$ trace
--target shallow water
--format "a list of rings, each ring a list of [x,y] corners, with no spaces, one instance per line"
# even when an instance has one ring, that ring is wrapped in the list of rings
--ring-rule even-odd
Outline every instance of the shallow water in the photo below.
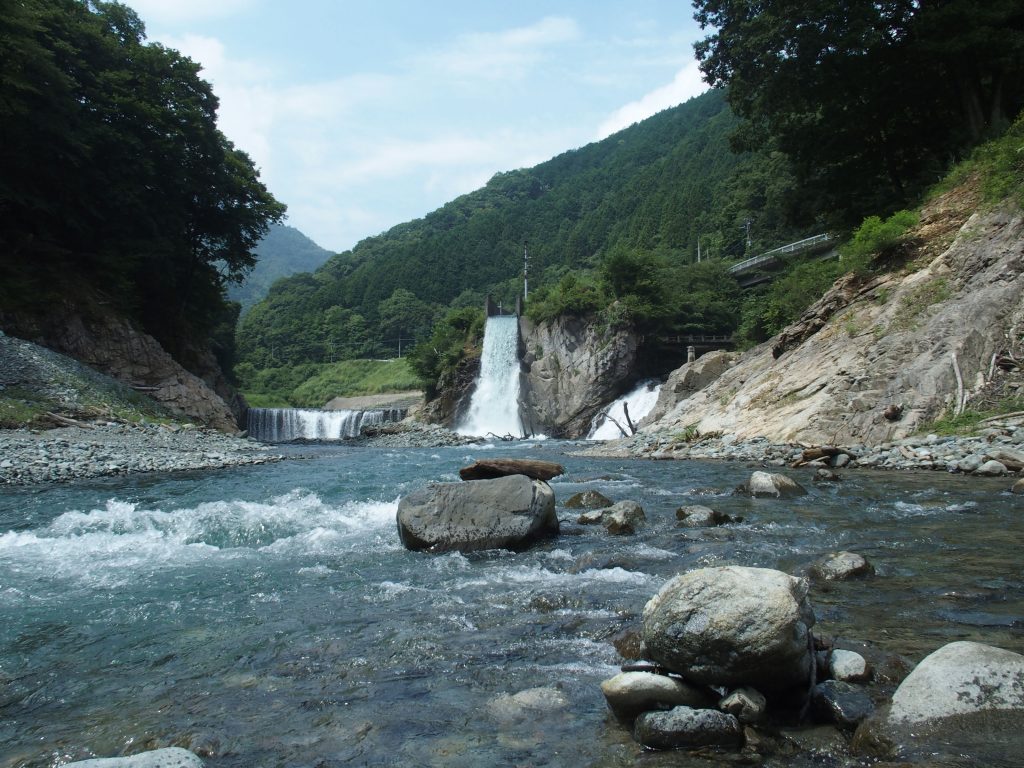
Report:
[[[635,623],[644,604],[666,579],[688,568],[731,563],[799,571],[822,554],[841,548],[859,551],[875,563],[877,578],[813,590],[819,634],[838,636],[847,647],[902,654],[914,662],[949,641],[969,638],[1024,652],[1024,576],[1020,554],[1022,500],[1006,492],[1008,482],[923,474],[849,472],[840,486],[811,486],[808,471],[790,473],[810,487],[811,495],[794,501],[750,500],[728,495],[751,469],[739,464],[585,459],[562,455],[565,443],[397,451],[338,446],[285,448],[308,458],[270,465],[170,476],[100,481],[0,493],[0,765],[47,766],[78,759],[178,744],[206,754],[207,766],[419,765],[698,766],[729,764],[727,757],[644,754],[608,715],[598,686],[621,662],[609,638]],[[398,497],[424,480],[457,480],[457,470],[472,459],[513,454],[563,462],[568,474],[552,483],[560,503],[583,488],[642,502],[650,522],[636,537],[614,537],[574,523],[575,514],[559,508],[563,535],[529,552],[430,556],[401,549],[394,520]],[[704,503],[746,519],[741,524],[697,532],[676,528],[674,510],[683,503]],[[540,687],[555,689],[532,710],[517,709],[507,695]],[[826,755],[802,764],[846,765]]]

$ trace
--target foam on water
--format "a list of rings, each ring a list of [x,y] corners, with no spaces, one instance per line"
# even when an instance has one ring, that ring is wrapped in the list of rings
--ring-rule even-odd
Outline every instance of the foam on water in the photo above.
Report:
[[[335,507],[324,503],[318,495],[302,490],[295,490],[260,503],[240,500],[206,502],[190,508],[170,510],[144,508],[138,503],[109,498],[101,509],[65,512],[46,525],[29,531],[10,531],[0,536],[0,562],[15,571],[51,578],[75,580],[85,586],[108,588],[130,583],[140,573],[268,553],[321,552],[392,526],[398,501],[351,501]]]

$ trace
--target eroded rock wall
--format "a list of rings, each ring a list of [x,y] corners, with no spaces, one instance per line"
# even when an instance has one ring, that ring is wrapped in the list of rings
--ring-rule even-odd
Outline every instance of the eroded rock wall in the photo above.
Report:
[[[721,432],[745,439],[762,436],[777,442],[802,441],[814,443],[875,444],[912,435],[948,406],[981,390],[992,377],[995,355],[1018,351],[1024,343],[1024,214],[1014,206],[977,214],[976,201],[960,189],[926,207],[915,235],[914,258],[903,270],[871,279],[843,278],[797,322],[777,337],[749,351],[708,386],[676,403],[663,417],[643,428],[647,433],[678,432],[692,424],[702,433]],[[884,414],[889,405],[903,409],[901,417],[893,421]]]
[[[537,326],[524,316],[521,320],[524,374],[521,399],[524,423],[528,430],[559,437],[575,438],[587,435],[594,416],[635,382],[638,339],[635,333],[627,329],[609,330],[587,318],[563,317]]]
[[[5,324],[13,333],[73,358],[146,394],[176,414],[226,432],[236,432],[244,404],[229,385],[211,353],[198,350],[194,355],[202,377],[185,369],[152,337],[136,329],[127,320],[112,315],[86,316],[69,307],[56,307],[45,319],[21,317],[5,318]]]

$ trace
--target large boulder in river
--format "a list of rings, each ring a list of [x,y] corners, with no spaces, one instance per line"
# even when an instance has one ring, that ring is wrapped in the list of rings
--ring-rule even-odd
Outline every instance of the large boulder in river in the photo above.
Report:
[[[492,459],[475,461],[472,465],[459,469],[459,475],[462,480],[472,480],[493,479],[506,476],[520,474],[535,480],[547,481],[564,473],[564,468],[559,464],[547,461],[526,459]]]
[[[807,598],[807,581],[775,570],[735,566],[696,569],[671,579],[646,605],[643,612],[643,639],[648,657],[695,682],[728,687],[747,685],[766,693],[783,693],[795,687],[807,688],[814,663],[809,632],[816,619]]]
[[[1004,649],[969,641],[957,641],[944,646],[923,659],[894,693],[891,705],[860,725],[851,745],[855,752],[890,759],[922,759],[946,765],[991,765],[995,756],[999,765],[1006,756],[1024,754],[1024,656]]]
[[[463,552],[498,548],[517,550],[524,549],[537,540],[558,534],[559,526],[555,510],[554,494],[547,484],[520,474],[494,479],[469,482],[432,484],[411,493],[399,502],[397,518],[400,539],[407,549],[440,552],[455,550]]]
[[[946,645],[926,657],[902,683],[894,694],[889,717],[890,721],[914,723],[993,709],[1024,710],[1024,656],[1001,648],[968,641],[958,641]]]

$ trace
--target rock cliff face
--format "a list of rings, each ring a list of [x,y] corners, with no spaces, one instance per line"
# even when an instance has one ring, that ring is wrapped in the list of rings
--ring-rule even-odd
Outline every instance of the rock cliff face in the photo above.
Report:
[[[594,416],[606,405],[624,392],[636,377],[634,371],[638,341],[636,334],[627,330],[608,331],[586,319],[565,317],[536,326],[525,317],[521,321],[521,336],[524,349],[523,361],[524,373],[521,399],[524,422],[529,430],[560,437],[575,438],[587,435]]]
[[[999,375],[997,360],[1003,355],[1019,358],[1024,345],[1024,215],[1014,206],[978,213],[976,197],[969,187],[952,191],[928,205],[912,241],[910,260],[903,270],[870,279],[843,278],[795,324],[774,339],[747,352],[708,386],[682,399],[661,417],[643,429],[647,432],[677,432],[691,425],[702,433],[718,431],[745,439],[763,435],[775,442],[804,441],[816,443],[875,444],[908,436],[951,406],[962,405],[986,390]]]
[[[3,319],[10,332],[73,358],[146,394],[176,414],[223,431],[236,432],[244,404],[229,385],[211,353],[202,351],[196,353],[194,367],[203,376],[190,372],[172,358],[154,338],[137,330],[124,319],[110,315],[87,317],[70,307],[55,307],[45,319],[20,317]]]

